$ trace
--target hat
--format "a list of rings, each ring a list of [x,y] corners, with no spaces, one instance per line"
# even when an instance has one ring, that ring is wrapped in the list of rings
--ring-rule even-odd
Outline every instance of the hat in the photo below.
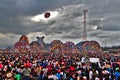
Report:
[[[8,77],[12,77],[12,73],[11,72],[7,73],[6,77],[7,76]]]
[[[116,67],[115,70],[118,71],[119,69],[119,67]]]
[[[83,76],[83,80],[87,80],[87,77],[85,76]]]
[[[57,72],[60,73],[61,71],[62,70],[58,69]]]
[[[100,80],[97,76],[95,79],[96,80]]]

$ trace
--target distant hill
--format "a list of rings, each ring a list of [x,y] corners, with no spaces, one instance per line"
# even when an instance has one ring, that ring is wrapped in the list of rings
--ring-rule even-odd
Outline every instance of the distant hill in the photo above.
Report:
[[[120,46],[114,46],[110,47],[103,47],[104,50],[115,49],[120,49]]]

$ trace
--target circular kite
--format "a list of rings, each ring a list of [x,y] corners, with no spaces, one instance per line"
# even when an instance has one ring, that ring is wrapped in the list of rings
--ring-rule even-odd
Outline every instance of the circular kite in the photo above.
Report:
[[[49,18],[51,14],[48,12],[47,11],[44,15],[45,18]]]

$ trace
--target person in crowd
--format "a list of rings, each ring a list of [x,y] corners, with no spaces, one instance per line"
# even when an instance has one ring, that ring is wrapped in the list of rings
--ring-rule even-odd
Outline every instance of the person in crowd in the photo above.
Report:
[[[89,55],[89,57],[93,57],[97,56],[100,60],[101,66],[100,68],[97,63],[81,63],[81,61],[82,55],[80,54],[67,53],[63,54],[59,53],[56,54],[52,53],[46,54],[48,55],[41,53],[34,53],[36,54],[28,53],[15,53],[5,54],[5,53],[0,55],[0,80],[10,79],[10,78],[14,80],[119,80],[120,78],[120,67],[119,61],[120,63],[120,57],[114,57],[114,59],[110,58],[112,56],[102,56],[98,54],[93,54]],[[11,74],[7,74],[10,72],[11,72]]]
[[[120,71],[119,67],[117,67],[115,73],[115,80],[120,80]]]
[[[29,66],[26,65],[24,69],[23,70],[23,80],[30,80],[30,79],[31,74],[30,76],[31,70],[29,67]]]

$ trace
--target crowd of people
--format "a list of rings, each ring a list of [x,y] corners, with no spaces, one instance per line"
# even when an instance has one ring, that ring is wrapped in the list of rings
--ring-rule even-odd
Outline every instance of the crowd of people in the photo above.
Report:
[[[32,54],[28,53],[20,54],[22,53],[17,54],[13,53],[5,54],[7,53],[4,53],[0,54],[0,80],[120,80],[120,64],[119,57],[108,56],[104,56],[100,57],[101,56],[95,56],[98,54],[90,54],[93,55],[89,57],[99,57],[101,66],[98,65],[98,63],[94,63],[88,62],[81,63],[81,60],[83,56],[80,54],[58,54],[51,54],[53,53],[48,54],[44,53],[45,54],[40,53],[36,53]]]

